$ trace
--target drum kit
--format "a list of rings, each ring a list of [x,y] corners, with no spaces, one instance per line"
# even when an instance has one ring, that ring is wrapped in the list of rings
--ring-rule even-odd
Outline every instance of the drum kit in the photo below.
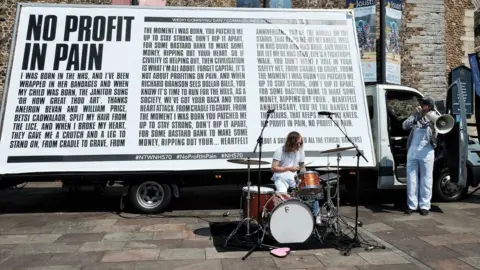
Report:
[[[322,242],[328,234],[332,233],[337,236],[341,235],[340,221],[344,221],[339,212],[339,181],[341,152],[355,147],[339,147],[320,152],[322,154],[337,153],[337,167],[321,167],[314,170],[301,171],[296,173],[296,188],[286,193],[280,193],[271,188],[264,186],[251,186],[250,175],[250,165],[266,165],[271,163],[254,159],[231,159],[226,162],[248,165],[247,186],[243,187],[240,211],[243,219],[227,238],[224,245],[226,247],[233,236],[238,234],[240,228],[246,225],[246,237],[252,236],[257,233],[262,233],[261,240],[266,235],[279,244],[293,244],[304,243],[313,236]],[[322,203],[320,210],[316,217],[313,212],[313,203],[317,200]],[[332,185],[336,186],[335,196],[331,196]],[[254,232],[250,232],[252,224],[257,228]],[[326,175],[321,175],[316,171],[326,171]],[[337,206],[331,200],[337,196]],[[319,235],[323,226],[325,232],[323,236]],[[263,245],[273,249],[277,247]],[[329,173],[336,168],[336,173]]]

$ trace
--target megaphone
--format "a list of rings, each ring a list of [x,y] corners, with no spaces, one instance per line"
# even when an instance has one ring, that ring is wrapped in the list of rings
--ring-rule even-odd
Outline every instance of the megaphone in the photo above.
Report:
[[[438,134],[445,134],[451,131],[453,128],[455,124],[455,120],[452,116],[448,114],[440,115],[439,111],[434,110],[436,111],[430,111],[426,116],[433,124]]]

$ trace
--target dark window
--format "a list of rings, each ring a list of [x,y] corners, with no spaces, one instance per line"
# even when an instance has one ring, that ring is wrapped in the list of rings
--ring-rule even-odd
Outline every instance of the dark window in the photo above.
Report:
[[[374,115],[374,107],[373,102],[374,104],[373,96],[367,96],[367,99],[368,111],[370,119],[373,119]]]

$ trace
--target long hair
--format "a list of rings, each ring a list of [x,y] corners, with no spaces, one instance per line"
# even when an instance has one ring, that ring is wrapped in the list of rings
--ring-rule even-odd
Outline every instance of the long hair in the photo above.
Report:
[[[302,146],[303,144],[303,139],[301,135],[297,132],[295,131],[291,131],[287,136],[284,146],[284,151],[287,152],[294,152],[298,149],[296,149],[298,139],[301,138],[302,138]]]

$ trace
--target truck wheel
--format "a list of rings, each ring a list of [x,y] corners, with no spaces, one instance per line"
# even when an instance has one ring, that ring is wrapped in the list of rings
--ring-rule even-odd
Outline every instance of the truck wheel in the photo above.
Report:
[[[461,200],[466,195],[468,191],[468,187],[460,188],[454,183],[451,180],[450,174],[448,168],[444,168],[434,179],[433,186],[433,194],[440,200],[444,202],[453,202]]]
[[[168,205],[172,199],[172,195],[170,186],[165,184],[161,184],[155,181],[147,181],[142,183],[138,184],[132,186],[129,193],[129,197],[132,204],[135,209],[143,213],[158,213],[163,211]]]

